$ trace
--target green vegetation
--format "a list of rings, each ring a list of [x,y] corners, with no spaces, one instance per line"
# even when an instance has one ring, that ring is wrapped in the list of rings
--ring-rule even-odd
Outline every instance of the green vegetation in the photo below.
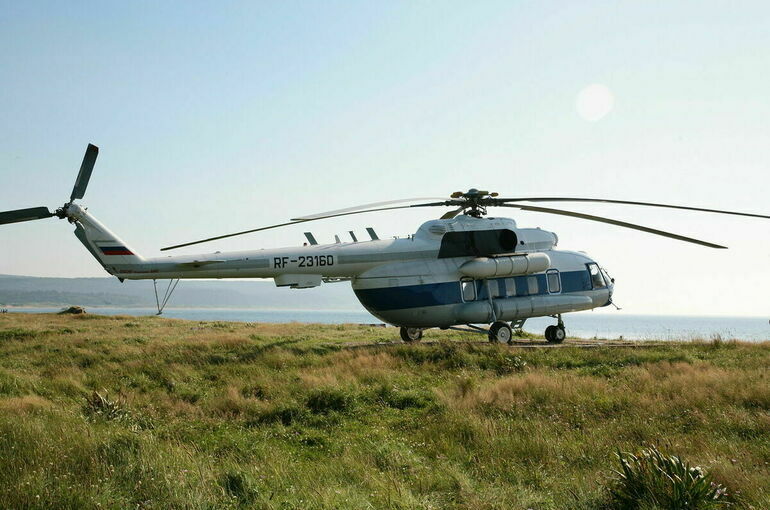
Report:
[[[654,447],[643,450],[640,455],[618,453],[621,467],[612,490],[613,507],[625,510],[634,510],[647,508],[686,509],[710,510],[728,507],[730,503],[730,496],[725,488],[712,480],[712,476],[696,465],[694,468],[677,456],[666,456]]]
[[[683,484],[674,490],[700,494],[725,489],[727,508],[770,508],[770,345],[726,341],[585,349],[574,347],[529,349],[465,342],[484,338],[432,330],[424,340],[441,339],[437,344],[392,345],[398,330],[365,326],[283,325],[182,321],[157,318],[1,314],[0,329],[0,508],[392,508],[555,509],[668,508],[655,490],[669,490],[658,475],[679,474]],[[625,504],[640,493],[652,494],[636,506]],[[643,450],[654,445],[664,451],[659,456]]]

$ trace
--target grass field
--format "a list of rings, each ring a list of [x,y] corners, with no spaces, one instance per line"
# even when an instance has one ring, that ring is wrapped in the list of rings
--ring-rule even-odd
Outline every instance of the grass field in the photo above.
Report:
[[[615,476],[617,450],[636,452],[650,444],[705,468],[732,493],[733,508],[770,508],[770,345],[724,342],[684,343],[639,347],[528,349],[458,342],[483,338],[439,331],[428,332],[425,338],[442,340],[430,345],[374,345],[397,339],[397,329],[360,326],[290,325],[201,322],[155,318],[2,314],[0,318],[0,508],[357,508],[588,509],[613,507],[608,492]]]

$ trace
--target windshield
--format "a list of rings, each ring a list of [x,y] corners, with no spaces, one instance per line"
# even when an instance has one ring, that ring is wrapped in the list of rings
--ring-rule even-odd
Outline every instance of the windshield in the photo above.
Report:
[[[591,279],[592,285],[594,289],[603,288],[607,286],[606,282],[602,275],[602,272],[599,267],[597,263],[588,263],[588,267]]]
[[[605,268],[601,268],[601,272],[607,285],[608,285],[615,282],[614,281],[610,276],[606,270]]]

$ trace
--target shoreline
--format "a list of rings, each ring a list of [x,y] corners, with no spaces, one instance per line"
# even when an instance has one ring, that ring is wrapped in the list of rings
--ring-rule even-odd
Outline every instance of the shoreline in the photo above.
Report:
[[[659,325],[664,319],[654,316],[647,316],[632,318],[578,314],[566,318],[568,338],[581,341],[650,342],[722,342],[737,341],[757,344],[770,341],[770,329],[764,334],[764,319],[733,318],[739,326],[749,324],[753,330],[731,328],[721,322],[722,318],[678,317],[674,319],[688,320],[703,327],[704,320],[711,320],[713,329],[700,331],[685,327],[679,330]],[[337,326],[346,325],[362,325],[395,328],[364,312],[278,309],[186,308],[166,308],[160,318],[198,322],[238,324],[269,324],[276,325],[287,324]],[[138,319],[158,317],[153,307],[136,308],[116,307],[85,307],[87,315],[94,317],[133,317]],[[27,315],[31,317],[56,315],[63,309],[59,307],[15,307],[0,316]],[[553,320],[547,317],[529,319],[524,326],[525,337],[542,336],[542,329]],[[438,327],[425,330],[428,336],[437,335]]]
[[[615,311],[605,311],[597,309],[580,312],[573,312],[573,314],[580,314],[584,316],[588,314],[609,317],[650,318],[657,317],[661,318],[722,319],[755,320],[762,320],[770,324],[770,316],[750,315],[715,314],[698,314],[686,313],[682,314],[668,313],[643,313]],[[363,307],[355,309],[349,308],[332,308],[328,309],[308,308],[293,308],[281,307],[273,308],[261,306],[257,307],[205,306],[172,306],[168,305],[163,310],[200,310],[270,312],[276,311],[281,312],[342,313],[368,313]],[[70,304],[36,304],[10,305],[0,304],[0,309],[41,309],[64,308],[71,306],[80,306],[87,309],[91,308],[98,309],[153,309],[154,305],[83,305],[68,303]]]

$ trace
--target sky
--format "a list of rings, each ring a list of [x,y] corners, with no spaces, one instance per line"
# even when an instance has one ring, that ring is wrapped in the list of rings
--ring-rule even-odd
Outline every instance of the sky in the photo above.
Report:
[[[83,205],[143,256],[157,256],[163,246],[285,221],[299,215],[404,197],[439,196],[474,187],[496,191],[505,196],[580,196],[669,203],[770,214],[770,6],[765,2],[547,2],[413,2],[161,2],[0,2],[0,211],[41,205],[56,208],[67,200],[89,141],[101,149]],[[562,208],[624,220],[727,245],[730,250],[714,250],[612,226],[529,212],[492,211],[515,218],[521,227],[540,227],[558,233],[561,248],[588,252],[616,278],[615,300],[625,313],[770,316],[770,220],[624,206],[561,204]],[[72,226],[55,219],[0,226],[0,273],[42,276],[100,276],[106,274],[72,234]],[[355,216],[318,222],[310,229],[321,242],[331,242],[334,235],[373,226],[381,237],[409,234],[444,211],[416,210]],[[190,253],[298,245],[308,224],[178,250]]]

